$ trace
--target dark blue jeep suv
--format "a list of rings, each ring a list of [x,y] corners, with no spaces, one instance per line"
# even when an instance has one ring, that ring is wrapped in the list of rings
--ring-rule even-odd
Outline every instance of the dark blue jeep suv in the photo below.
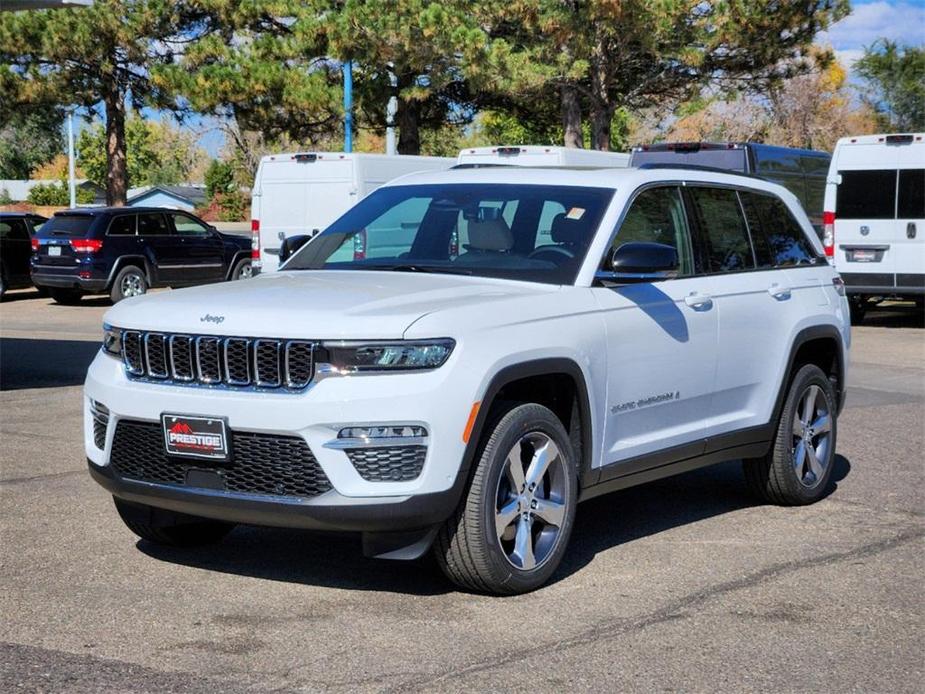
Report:
[[[123,207],[68,210],[56,213],[32,239],[31,278],[36,287],[46,288],[58,303],[76,303],[83,294],[108,293],[113,301],[142,294],[152,287],[180,287],[249,277],[251,273],[251,238],[222,234],[205,222],[185,212],[158,208],[139,208]]]

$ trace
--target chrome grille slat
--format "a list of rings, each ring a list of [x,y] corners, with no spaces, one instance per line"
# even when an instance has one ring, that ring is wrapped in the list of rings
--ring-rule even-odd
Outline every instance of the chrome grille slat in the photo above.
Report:
[[[314,356],[318,345],[313,341],[266,338],[226,337],[149,332],[129,330],[122,332],[122,357],[126,375],[137,380],[148,380],[175,385],[222,387],[234,389],[274,390],[300,391],[310,385],[314,376]]]

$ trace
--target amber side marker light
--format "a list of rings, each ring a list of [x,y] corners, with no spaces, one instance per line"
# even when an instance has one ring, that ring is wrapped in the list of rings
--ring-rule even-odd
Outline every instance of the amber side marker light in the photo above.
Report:
[[[473,404],[463,433],[462,439],[464,443],[468,444],[480,407],[481,403],[482,402],[478,401]]]

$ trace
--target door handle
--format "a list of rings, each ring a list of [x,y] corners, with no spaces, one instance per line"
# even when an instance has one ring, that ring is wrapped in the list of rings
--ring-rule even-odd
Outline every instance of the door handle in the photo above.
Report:
[[[775,299],[781,300],[790,298],[791,294],[791,288],[785,285],[782,285],[778,283],[773,283],[768,288],[768,293]]]
[[[906,232],[907,238],[912,239],[916,238],[917,230],[915,222],[907,222]]]
[[[709,308],[712,304],[712,297],[708,294],[694,292],[684,297],[685,303],[689,306],[696,309],[703,308]]]

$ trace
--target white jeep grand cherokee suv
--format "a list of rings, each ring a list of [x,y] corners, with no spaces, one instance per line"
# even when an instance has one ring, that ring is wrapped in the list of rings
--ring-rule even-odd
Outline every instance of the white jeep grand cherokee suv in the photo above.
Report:
[[[533,590],[551,577],[566,551],[578,501],[720,461],[742,458],[749,486],[769,503],[808,504],[825,495],[834,466],[837,415],[844,401],[850,329],[843,286],[794,196],[779,186],[743,175],[691,169],[655,168],[593,171],[491,168],[411,175],[376,190],[289,258],[280,272],[243,282],[167,292],[121,302],[107,313],[103,348],[89,369],[85,389],[86,452],[91,475],[114,496],[118,511],[130,529],[150,542],[190,546],[218,541],[237,523],[361,532],[367,555],[411,560],[432,549],[448,577],[466,589],[504,594]]]

